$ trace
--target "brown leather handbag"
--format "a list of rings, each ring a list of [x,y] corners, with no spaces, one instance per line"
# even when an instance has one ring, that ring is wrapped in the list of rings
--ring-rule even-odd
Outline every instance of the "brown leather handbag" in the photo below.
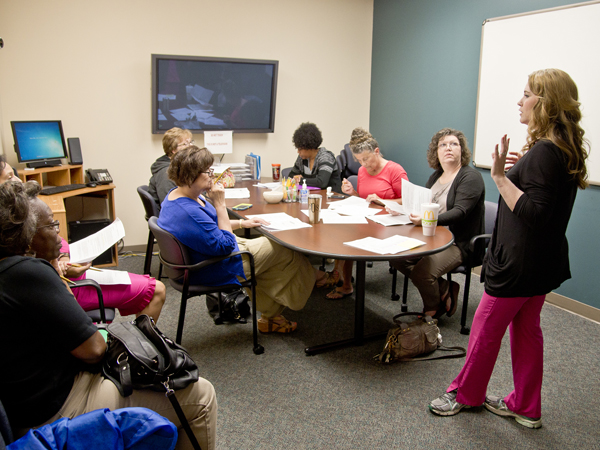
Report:
[[[442,337],[437,326],[437,320],[433,319],[429,316],[423,316],[422,313],[401,313],[393,317],[394,322],[399,326],[390,330],[388,333],[383,351],[373,358],[383,363],[388,364],[397,361],[419,361],[436,359],[465,357],[467,351],[462,347],[446,347],[442,345]],[[404,323],[399,320],[402,316],[416,315],[420,317],[409,323]],[[448,351],[458,351],[458,353],[434,356],[430,354],[437,350]],[[418,357],[419,355],[430,355],[426,356]]]

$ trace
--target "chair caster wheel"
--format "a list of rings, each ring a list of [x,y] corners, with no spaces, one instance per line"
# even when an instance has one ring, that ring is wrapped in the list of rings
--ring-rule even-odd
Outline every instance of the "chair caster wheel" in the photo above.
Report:
[[[464,335],[470,335],[470,328],[465,326],[464,325],[461,329],[460,333]]]
[[[401,312],[406,312],[408,311],[408,307],[405,305],[404,304],[401,308]]]
[[[264,347],[262,345],[258,344],[259,345],[255,346],[253,350],[254,354],[259,355],[264,353]]]
[[[399,301],[400,297],[398,294],[395,294],[391,296],[391,300],[394,301]]]

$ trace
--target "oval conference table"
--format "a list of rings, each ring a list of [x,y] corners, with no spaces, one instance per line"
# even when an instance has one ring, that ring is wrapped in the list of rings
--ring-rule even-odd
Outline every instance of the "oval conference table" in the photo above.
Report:
[[[307,255],[313,255],[324,258],[356,260],[356,264],[354,333],[352,338],[305,348],[306,354],[313,355],[329,350],[352,345],[361,345],[366,339],[382,337],[382,333],[365,337],[364,332],[365,284],[366,261],[387,261],[397,259],[409,259],[439,252],[449,247],[454,241],[452,233],[444,227],[437,226],[435,236],[423,236],[422,228],[411,225],[383,226],[367,219],[368,224],[324,224],[322,220],[310,227],[284,231],[269,231],[261,227],[253,229],[285,247]],[[264,214],[284,213],[308,223],[308,216],[300,210],[307,210],[307,205],[298,202],[269,204],[264,200],[262,193],[269,189],[256,186],[257,180],[236,182],[235,188],[247,188],[250,193],[250,199],[226,199],[229,214],[237,219],[244,219],[248,216]],[[402,235],[423,241],[426,244],[394,255],[383,255],[362,250],[343,243],[369,237],[384,239],[394,235]],[[339,200],[327,200],[326,191],[311,190],[310,194],[317,193],[322,194],[322,209],[327,209],[330,201],[334,202]],[[236,211],[231,208],[241,203],[251,203],[252,207],[244,211]],[[272,182],[263,178],[263,182]],[[382,211],[382,207],[375,207]]]

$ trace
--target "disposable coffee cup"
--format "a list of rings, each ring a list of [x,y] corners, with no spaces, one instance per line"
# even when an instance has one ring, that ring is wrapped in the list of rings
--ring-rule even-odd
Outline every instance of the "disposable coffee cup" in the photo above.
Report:
[[[319,222],[320,218],[320,213],[322,196],[319,194],[310,194],[308,196],[308,200],[309,224],[315,224]]]
[[[439,209],[440,208],[439,204],[433,203],[425,203],[421,205],[421,216],[423,232],[424,236],[434,236],[438,221]]]

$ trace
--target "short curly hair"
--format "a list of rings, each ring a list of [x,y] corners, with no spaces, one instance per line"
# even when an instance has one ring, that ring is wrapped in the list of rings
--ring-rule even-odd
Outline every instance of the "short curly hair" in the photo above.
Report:
[[[207,172],[214,162],[214,157],[210,151],[206,148],[200,148],[194,145],[190,145],[184,149],[177,152],[172,159],[167,172],[169,178],[178,186],[191,186],[193,183],[202,172]]]
[[[461,146],[461,167],[468,165],[471,159],[471,153],[469,149],[466,137],[461,131],[449,128],[445,128],[435,133],[432,138],[427,151],[427,158],[429,166],[435,170],[441,169],[441,167],[438,156],[438,145],[440,140],[445,137],[451,135],[457,137]]]
[[[365,151],[372,152],[379,147],[379,145],[375,138],[371,134],[371,133],[361,127],[357,127],[352,131],[351,138],[349,144],[353,154],[360,154]]]
[[[36,232],[37,222],[37,217],[32,213],[30,200],[36,197],[41,189],[38,183],[33,180],[23,184],[19,181],[9,181],[0,185],[0,257],[4,257],[18,255],[25,255]]]
[[[323,141],[321,132],[315,124],[307,122],[301,124],[295,131],[292,140],[296,149],[314,150],[319,149]]]

